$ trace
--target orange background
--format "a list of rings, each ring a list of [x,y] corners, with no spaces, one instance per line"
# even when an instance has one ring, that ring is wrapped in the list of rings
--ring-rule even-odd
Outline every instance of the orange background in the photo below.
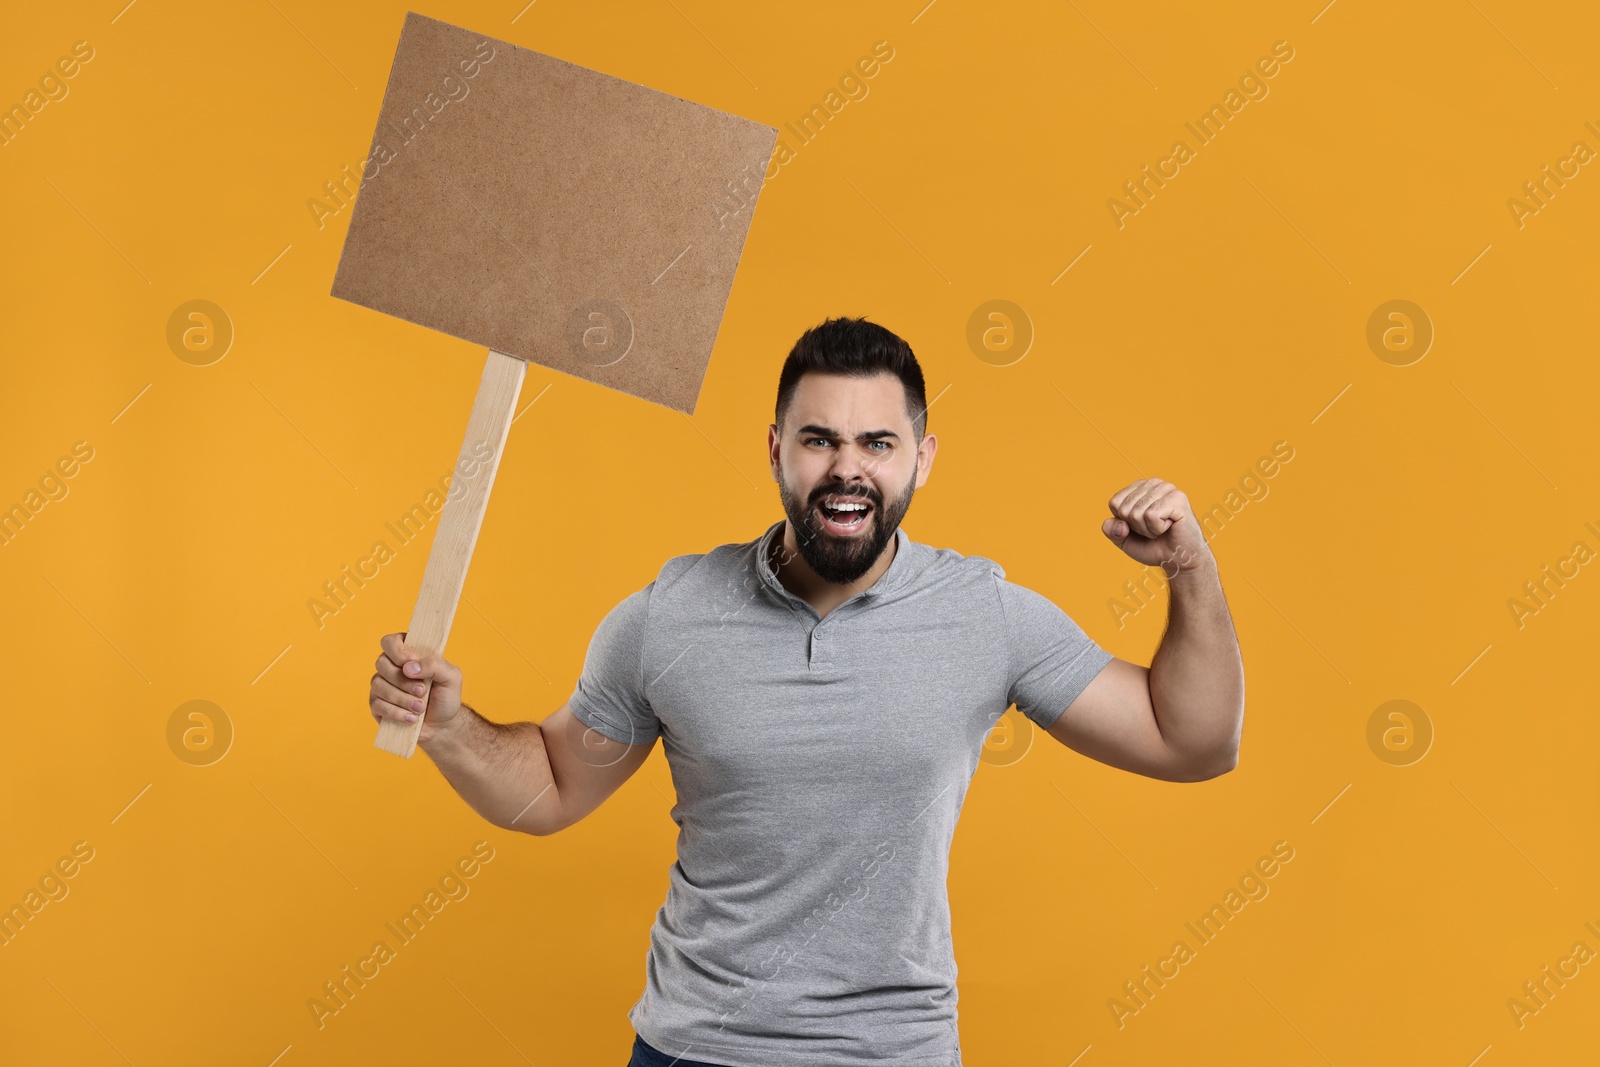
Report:
[[[671,556],[752,538],[782,514],[763,454],[779,366],[798,333],[831,314],[865,314],[907,337],[924,365],[941,456],[904,523],[914,539],[997,560],[1123,658],[1147,664],[1164,628],[1165,596],[1120,623],[1110,603],[1143,571],[1098,532],[1111,494],[1141,476],[1172,480],[1200,511],[1221,503],[1278,440],[1295,453],[1212,541],[1245,655],[1249,702],[1238,770],[1205,784],[1158,783],[1088,761],[1042,735],[999,737],[977,775],[953,849],[950,882],[966,1062],[1003,1063],[1552,1064],[1593,1056],[1600,984],[1592,961],[1519,1028],[1506,1002],[1582,942],[1600,951],[1596,702],[1575,671],[1593,653],[1600,582],[1585,565],[1520,627],[1508,603],[1600,527],[1591,427],[1599,179],[1591,162],[1520,227],[1507,202],[1600,126],[1592,9],[1505,3],[1142,5],[816,5],[755,14],[748,5],[680,0],[631,6],[445,3],[423,13],[787,130],[881,39],[895,57],[766,184],[696,414],[688,416],[533,366],[449,646],[473,703],[498,720],[541,719],[569,696],[596,622]],[[17,504],[81,440],[94,455],[0,552],[8,710],[0,762],[0,906],[19,902],[81,840],[94,854],[0,954],[0,1059],[8,1063],[622,1063],[675,839],[661,752],[586,822],[543,840],[482,823],[421,754],[407,762],[376,750],[365,695],[379,636],[406,626],[432,535],[407,547],[319,630],[306,603],[452,467],[483,363],[483,350],[328,296],[349,210],[317,228],[306,202],[366,153],[406,5],[112,3],[30,6],[0,40],[0,103],[18,102],[81,39],[95,55],[0,153],[5,229],[0,508]],[[320,1030],[306,1005],[482,839],[495,850],[469,888]],[[1280,840],[1295,850],[1269,888],[1120,1028],[1107,1005]],[[168,316],[195,298],[219,304],[236,334],[223,359],[196,367],[168,347]],[[1367,345],[1368,317],[1395,298],[1423,308],[1436,334],[1424,358],[1398,367]],[[1295,52],[1211,145],[1184,130],[1280,40]],[[214,702],[235,735],[221,760],[191,766],[167,724],[189,700]],[[969,346],[969,319],[994,298],[1017,304],[1035,335],[1022,359]],[[1119,229],[1106,202],[1182,137],[1196,156]],[[1434,734],[1424,756],[1368,740],[1368,720],[1388,700],[1412,701]]]

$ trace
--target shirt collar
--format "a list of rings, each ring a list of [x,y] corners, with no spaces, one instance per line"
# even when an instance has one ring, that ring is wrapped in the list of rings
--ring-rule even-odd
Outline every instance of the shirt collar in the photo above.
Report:
[[[873,586],[857,595],[876,598],[895,589],[906,580],[913,566],[908,556],[913,543],[902,524],[895,529],[895,554],[890,565]],[[769,527],[757,543],[755,557],[756,567],[763,581],[778,594],[791,597],[795,596],[783,586],[770,562],[770,556],[774,542],[781,541],[786,520],[780,520]]]

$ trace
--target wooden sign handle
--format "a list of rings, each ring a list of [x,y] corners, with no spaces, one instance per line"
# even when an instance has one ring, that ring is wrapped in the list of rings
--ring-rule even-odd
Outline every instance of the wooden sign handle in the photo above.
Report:
[[[443,653],[484,515],[527,367],[526,361],[490,350],[436,532],[405,641],[410,648],[423,655]],[[381,720],[374,746],[408,759],[413,754],[424,720],[420,715],[415,723]],[[424,683],[423,705],[426,709],[432,684]]]

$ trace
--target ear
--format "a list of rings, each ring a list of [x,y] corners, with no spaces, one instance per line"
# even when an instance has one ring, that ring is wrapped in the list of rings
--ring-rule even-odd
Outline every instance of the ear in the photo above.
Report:
[[[925,484],[931,471],[938,445],[938,441],[935,435],[926,434],[918,447],[917,460],[917,475],[915,487],[921,489]]]

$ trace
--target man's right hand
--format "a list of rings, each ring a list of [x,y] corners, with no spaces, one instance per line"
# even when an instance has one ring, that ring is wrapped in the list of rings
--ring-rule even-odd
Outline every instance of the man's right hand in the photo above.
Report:
[[[427,742],[435,731],[444,727],[458,715],[462,704],[462,671],[439,655],[423,656],[405,644],[406,633],[391,633],[381,639],[382,654],[376,660],[376,672],[371,679],[369,705],[373,717],[380,722],[387,720],[407,724],[424,715],[422,692],[427,689],[427,703],[419,743]]]
[[[494,825],[539,836],[556,832],[591,813],[645,762],[655,743],[655,736],[638,744],[626,744],[598,732],[576,716],[568,702],[540,722],[495,723],[462,705],[462,671],[438,655],[424,656],[405,643],[406,633],[384,635],[371,686],[370,712],[377,721],[407,724],[422,719],[417,741],[468,805]],[[424,698],[416,692],[431,682],[425,715],[418,706]]]

